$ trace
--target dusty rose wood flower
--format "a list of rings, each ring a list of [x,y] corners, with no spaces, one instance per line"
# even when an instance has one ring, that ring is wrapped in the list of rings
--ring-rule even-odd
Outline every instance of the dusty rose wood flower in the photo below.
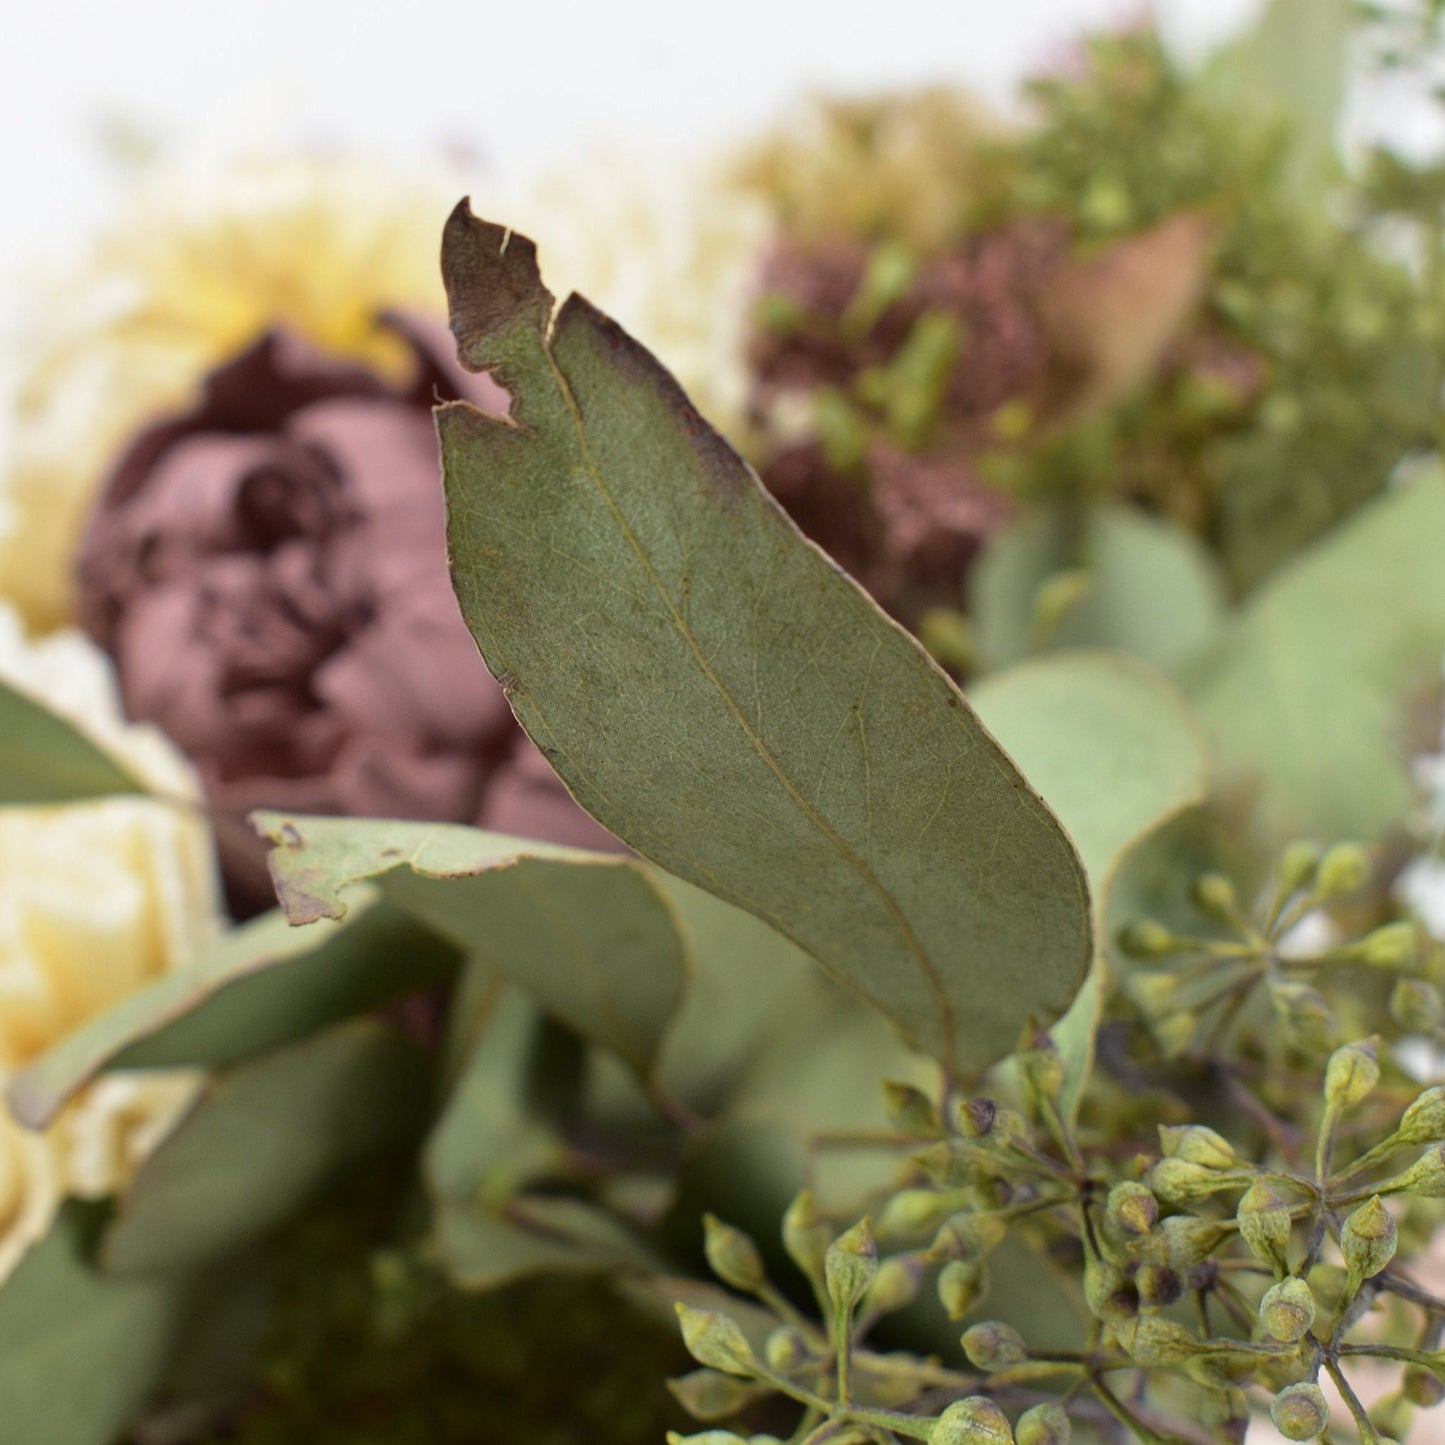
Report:
[[[415,379],[399,390],[365,368],[326,357],[292,335],[274,332],[210,375],[195,410],[142,431],[118,461],[90,517],[78,565],[84,626],[115,657],[128,715],[158,723],[194,761],[215,809],[233,902],[245,911],[269,899],[243,817],[252,808],[474,822],[562,842],[597,844],[607,836],[576,808],[522,736],[459,615],[447,574],[438,451],[430,410],[435,400],[463,397],[501,415],[507,395],[487,378],[461,372],[441,323],[410,316],[389,321],[415,353]]]

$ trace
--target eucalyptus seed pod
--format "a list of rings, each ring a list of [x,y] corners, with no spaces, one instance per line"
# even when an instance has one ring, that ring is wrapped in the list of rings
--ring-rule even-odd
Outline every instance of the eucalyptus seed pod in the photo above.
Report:
[[[824,1281],[824,1259],[833,1234],[818,1208],[810,1190],[804,1190],[795,1197],[785,1212],[782,1223],[782,1241],[789,1256],[808,1279],[820,1287]]]
[[[957,1195],[931,1189],[915,1188],[901,1190],[888,1199],[880,1212],[876,1227],[877,1237],[887,1240],[911,1239],[937,1227],[940,1221],[957,1207]]]
[[[1224,1171],[1178,1158],[1163,1158],[1148,1171],[1145,1183],[1160,1200],[1175,1204],[1196,1203],[1224,1190],[1243,1187],[1252,1176],[1244,1170]]]
[[[1122,1181],[1111,1189],[1107,1199],[1105,1214],[1111,1226],[1122,1236],[1141,1237],[1148,1234],[1158,1221],[1158,1203],[1153,1193],[1144,1184],[1133,1181]]]
[[[1279,872],[1279,882],[1280,898],[1287,900],[1300,890],[1311,886],[1315,879],[1321,856],[1319,848],[1313,843],[1306,841],[1297,841],[1288,845],[1282,854]]]
[[[679,1303],[676,1307],[685,1347],[698,1363],[727,1374],[748,1377],[754,1375],[756,1363],[750,1346],[736,1322],[721,1312],[692,1309]]]
[[[1304,1441],[1316,1439],[1329,1424],[1329,1408],[1322,1391],[1315,1384],[1302,1382],[1286,1387],[1277,1394],[1271,1406],[1271,1416],[1276,1428],[1290,1441]]]
[[[1180,939],[1161,924],[1153,920],[1142,919],[1129,922],[1117,932],[1115,941],[1120,951],[1130,957],[1143,961],[1163,958],[1180,951],[1182,944]]]
[[[1177,1010],[1164,1017],[1151,1019],[1150,1026],[1158,1050],[1163,1058],[1171,1060],[1180,1057],[1192,1042],[1198,1029],[1199,1021],[1197,1016],[1192,1010]]]
[[[1372,871],[1368,853],[1356,843],[1341,843],[1330,848],[1321,860],[1316,874],[1314,895],[1322,900],[1334,900],[1359,890],[1369,879]]]
[[[1146,1368],[1161,1368],[1178,1364],[1201,1353],[1201,1343],[1187,1328],[1160,1315],[1141,1315],[1126,1324],[1115,1327],[1114,1334],[1121,1348],[1139,1365]]]
[[[956,1121],[959,1132],[966,1138],[983,1143],[1001,1142],[1007,1133],[1007,1116],[995,1100],[984,1098],[960,1100],[956,1109]]]
[[[962,1334],[961,1341],[965,1354],[974,1367],[986,1373],[993,1373],[1024,1362],[1028,1357],[1028,1352],[1022,1337],[1016,1329],[1002,1321],[985,1321],[971,1327]]]
[[[1030,1031],[1028,1043],[1016,1056],[1024,1097],[1032,1113],[1039,1115],[1043,1113],[1043,1105],[1055,1103],[1060,1096],[1065,1078],[1065,1066],[1062,1058],[1048,1033],[1035,1029]]]
[[[1381,1202],[1379,1195],[1375,1195],[1347,1218],[1340,1234],[1340,1246],[1348,1272],[1346,1294],[1353,1297],[1364,1280],[1374,1277],[1387,1267],[1395,1255],[1398,1240],[1396,1222]]]
[[[1445,1140],[1445,1086],[1437,1085],[1422,1091],[1403,1113],[1394,1136],[1401,1145],[1417,1145],[1435,1143]]]
[[[891,1125],[900,1132],[914,1138],[925,1139],[941,1137],[944,1131],[937,1106],[927,1095],[912,1085],[891,1080],[884,1080],[883,1087],[885,1111]]]
[[[790,1375],[809,1362],[812,1357],[812,1352],[805,1337],[800,1330],[790,1325],[781,1325],[770,1332],[765,1343],[765,1357],[770,1368],[775,1372],[785,1376]]]
[[[1238,1166],[1238,1158],[1232,1145],[1214,1130],[1202,1125],[1168,1126],[1161,1125],[1158,1130],[1162,1154],[1168,1158],[1177,1158],[1212,1169],[1232,1169]]]
[[[728,1418],[749,1403],[754,1394],[755,1386],[749,1382],[711,1369],[698,1369],[680,1377],[668,1380],[667,1386],[671,1394],[694,1419],[707,1423]]]
[[[1391,991],[1388,1007],[1391,1019],[1404,1031],[1431,1035],[1445,1021],[1445,998],[1434,984],[1422,979],[1403,977],[1396,980]]]
[[[951,1321],[962,1319],[981,1303],[987,1294],[988,1280],[986,1265],[978,1261],[956,1259],[945,1264],[939,1274],[936,1286],[939,1299]]]
[[[1238,901],[1233,883],[1227,876],[1218,872],[1207,872],[1197,877],[1191,887],[1191,898],[1197,908],[1213,920],[1226,924],[1233,924],[1239,917]]]
[[[1015,1437],[1018,1445],[1069,1445],[1071,1434],[1071,1423],[1064,1407],[1056,1402],[1047,1402],[1033,1406],[1021,1414],[1015,1427]]]
[[[871,1318],[892,1313],[905,1308],[918,1296],[925,1267],[920,1256],[900,1256],[890,1257],[882,1261],[860,1304],[861,1313]]]
[[[933,1424],[927,1439],[927,1445],[1014,1445],[1014,1436],[1006,1416],[992,1400],[982,1396],[969,1396],[948,1406]]]
[[[1229,1230],[1221,1223],[1185,1215],[1174,1215],[1161,1221],[1156,1232],[1163,1243],[1167,1264],[1181,1275],[1187,1277],[1190,1272],[1204,1263],[1228,1236]]]
[[[1133,1277],[1140,1304],[1150,1308],[1163,1308],[1177,1301],[1183,1293],[1184,1284],[1179,1274],[1167,1264],[1152,1262],[1140,1266]]]
[[[1394,1181],[1400,1190],[1425,1198],[1445,1198],[1445,1145],[1434,1144],[1424,1152],[1419,1159]]]
[[[1103,1322],[1113,1324],[1122,1323],[1137,1315],[1139,1308],[1139,1294],[1133,1279],[1122,1269],[1091,1254],[1085,1264],[1083,1274],[1083,1288],[1086,1301],[1093,1316]]]
[[[1413,1404],[1422,1408],[1431,1408],[1445,1399],[1445,1384],[1433,1371],[1418,1365],[1410,1365],[1405,1372],[1402,1385],[1403,1393]]]
[[[996,1214],[983,1212],[971,1214],[956,1214],[941,1227],[925,1257],[931,1262],[943,1260],[980,1260],[1006,1239],[1008,1228],[1007,1223]]]
[[[1416,928],[1412,923],[1402,920],[1376,928],[1359,941],[1352,951],[1362,962],[1370,966],[1387,970],[1405,970],[1415,966],[1419,955],[1419,940]]]
[[[1364,1101],[1379,1082],[1380,1068],[1377,1059],[1379,1036],[1373,1036],[1365,1040],[1344,1045],[1331,1054],[1325,1070],[1324,1096],[1328,1112],[1336,1114],[1354,1108]]]
[[[1244,1445],[1252,1415],[1248,1396],[1241,1390],[1234,1388],[1209,1391],[1200,1403],[1200,1419],[1215,1437],[1229,1445]]]
[[[1288,1274],[1287,1253],[1292,1231],[1290,1213],[1279,1193],[1263,1178],[1254,1181],[1241,1199],[1236,1214],[1240,1234],[1255,1257],[1281,1277]]]
[[[707,1213],[703,1219],[705,1234],[705,1254],[711,1269],[726,1284],[745,1293],[753,1293],[766,1285],[766,1275],[761,1256],[754,1242],[747,1234]]]
[[[826,1291],[835,1309],[841,1314],[854,1309],[872,1282],[878,1270],[878,1254],[870,1219],[865,1217],[833,1241],[825,1253],[824,1270]]]
[[[1320,1053],[1333,1047],[1337,1036],[1337,1024],[1320,991],[1299,978],[1269,979],[1266,988],[1272,1005],[1290,1043],[1305,1052]]]
[[[1289,1277],[1279,1282],[1269,1289],[1261,1300],[1259,1311],[1262,1326],[1271,1337],[1286,1343],[1297,1343],[1312,1327],[1316,1314],[1315,1300],[1309,1287],[1303,1278]]]
[[[753,1442],[730,1431],[718,1429],[687,1435],[683,1435],[675,1431],[669,1431],[666,1437],[667,1445],[753,1445]]]

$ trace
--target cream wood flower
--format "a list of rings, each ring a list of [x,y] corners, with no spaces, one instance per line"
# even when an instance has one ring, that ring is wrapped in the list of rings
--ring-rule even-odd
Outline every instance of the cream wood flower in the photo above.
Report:
[[[26,640],[14,609],[0,607],[0,677],[67,716],[165,797],[119,798],[59,807],[0,809],[0,1088],[10,1074],[128,994],[187,963],[216,935],[220,916],[212,842],[203,815],[188,803],[198,795],[190,772],[158,733],[122,722],[106,659],[81,636],[65,631],[35,644]],[[89,1088],[45,1134],[29,1133],[0,1112],[0,1276],[42,1232],[65,1194],[100,1195],[119,1188],[183,1110],[195,1087],[190,1075],[114,1075]]]

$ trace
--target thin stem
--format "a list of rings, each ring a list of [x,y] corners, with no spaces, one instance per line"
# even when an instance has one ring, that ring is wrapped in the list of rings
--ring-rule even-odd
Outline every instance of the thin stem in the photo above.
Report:
[[[1323,1363],[1355,1420],[1365,1445],[1380,1445],[1380,1438],[1371,1421],[1366,1410],[1341,1370],[1332,1354],[1326,1353]]]

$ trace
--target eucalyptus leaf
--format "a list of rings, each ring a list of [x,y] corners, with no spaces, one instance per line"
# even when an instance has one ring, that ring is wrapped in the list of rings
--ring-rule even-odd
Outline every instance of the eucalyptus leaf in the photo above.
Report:
[[[1101,927],[1105,916],[1108,891],[1118,864],[1139,841],[1205,798],[1210,782],[1210,741],[1180,691],[1142,664],[1117,653],[1087,651],[1057,654],[1022,664],[987,678],[969,693],[980,717],[1045,792],[1071,834],[1088,871]],[[1065,1062],[1064,1113],[1073,1117],[1092,1063],[1094,1035],[1105,990],[1105,962],[1100,938],[1087,984],[1050,1033]]]
[[[291,926],[280,913],[269,913],[227,933],[197,962],[152,984],[66,1037],[12,1080],[7,1094],[13,1113],[29,1127],[45,1127],[78,1090],[102,1071],[119,1068],[217,1067],[232,1064],[300,1039],[344,1018],[374,1010],[403,994],[445,982],[456,971],[458,950],[391,905],[359,899],[344,924],[325,921],[303,931]]]
[[[1088,508],[1054,507],[1028,515],[993,538],[970,576],[970,600],[980,651],[987,668],[1005,666],[1037,652],[1095,646],[1125,651],[1162,670],[1175,668],[1214,640],[1224,617],[1224,585],[1206,548],[1188,532],[1129,507],[1102,504]],[[1050,587],[1057,593],[1063,578],[1074,583],[1067,597],[1050,607]],[[1017,758],[1028,774],[1028,760]]]
[[[47,1235],[30,1249],[0,1287],[0,1439],[20,1445],[113,1445],[164,1374],[187,1307],[188,1280],[172,1275],[120,1279],[97,1272],[91,1259],[107,1206],[70,1201],[62,1206]]]
[[[746,467],[645,350],[577,295],[554,313],[529,240],[472,217],[464,202],[446,227],[442,260],[462,362],[492,369],[513,394],[512,417],[500,422],[463,403],[439,408],[453,576],[464,615],[519,718],[584,807],[647,858],[771,923],[950,1067],[977,1071],[1005,1051],[1029,1015],[1057,1016],[1077,992],[1090,948],[1089,904],[1081,866],[1059,824],[921,649],[792,526]]]
[[[1323,841],[1375,838],[1401,821],[1412,799],[1407,704],[1438,689],[1445,628],[1445,478],[1433,467],[1365,507],[1252,595],[1190,686],[1201,716],[1213,731],[1228,778],[1251,792],[1266,842],[1311,835]]]
[[[265,1235],[348,1167],[365,1158],[400,1148],[419,1135],[431,1105],[431,1075],[420,1049],[375,1020],[348,1023],[214,1078],[190,1113],[145,1162],[119,1204],[101,1250],[107,1269],[127,1275],[205,1263]]]
[[[456,826],[256,814],[253,822],[274,846],[269,860],[283,907],[294,923],[345,915],[347,893],[367,879],[388,899],[501,975],[511,978],[557,1018],[617,1052],[641,1076],[650,1076],[662,1038],[686,985],[689,963],[673,912],[648,870],[630,858],[582,852]]]
[[[0,680],[0,737],[5,740],[0,752],[0,805],[40,806],[61,804],[109,796],[148,793],[147,786],[71,723],[24,692]]]

